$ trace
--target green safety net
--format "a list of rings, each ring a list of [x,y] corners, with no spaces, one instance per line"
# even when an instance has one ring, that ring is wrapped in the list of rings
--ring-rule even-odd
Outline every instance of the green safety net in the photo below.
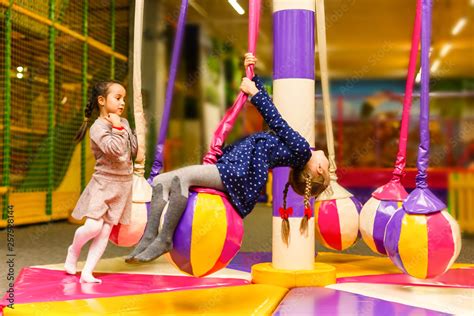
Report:
[[[87,82],[89,89],[94,82],[113,78],[120,81],[126,86],[128,67],[126,59],[129,54],[129,2],[120,0],[93,1],[51,0],[47,1],[17,0],[9,7],[4,0],[0,5],[0,141],[2,165],[0,165],[1,187],[10,187],[10,192],[54,191],[63,181],[76,145],[73,139],[83,120],[83,110],[90,90],[84,90],[84,83]],[[61,27],[54,27],[47,24],[53,19]],[[87,35],[92,43],[78,37]],[[123,56],[114,56],[113,51]]]

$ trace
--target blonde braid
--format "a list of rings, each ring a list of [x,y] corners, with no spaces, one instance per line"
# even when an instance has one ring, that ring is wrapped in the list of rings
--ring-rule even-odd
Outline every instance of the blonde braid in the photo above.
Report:
[[[290,186],[290,182],[287,182],[284,188],[283,194],[284,192],[283,203],[283,208],[287,209],[286,208],[287,202],[286,202],[288,191]]]
[[[310,208],[310,201],[309,203],[311,192],[311,175],[307,174],[305,174],[305,181],[304,202],[304,208]],[[307,235],[308,225],[309,218],[307,214],[305,214],[301,221],[300,226],[300,233],[303,234]]]
[[[285,218],[282,218],[281,231],[282,240],[288,247],[289,241],[290,231],[290,227],[289,220]],[[283,194],[284,192],[283,201],[283,208],[286,210],[287,203],[286,202],[288,191],[290,186],[290,182],[287,182],[284,189]]]

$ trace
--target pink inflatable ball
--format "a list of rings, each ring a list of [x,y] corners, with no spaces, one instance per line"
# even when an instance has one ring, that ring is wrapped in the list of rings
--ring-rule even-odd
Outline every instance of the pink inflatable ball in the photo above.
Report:
[[[167,256],[171,263],[184,273],[197,277],[203,277],[213,273],[227,266],[240,249],[243,236],[243,220],[235,210],[225,194],[216,190],[200,188],[193,188],[190,192],[186,209],[176,229],[173,240],[173,249]]]
[[[349,192],[340,186],[337,182],[333,180],[330,185],[332,189],[320,195],[315,204],[314,219],[315,217],[315,235],[321,244],[327,248],[338,250],[343,250],[349,248],[357,241],[359,234],[359,213],[362,207],[361,203]]]
[[[412,276],[423,279],[436,277],[447,271],[457,259],[461,249],[461,235],[459,225],[449,213],[442,202],[437,199],[428,189],[415,189],[409,196],[402,207],[392,216],[388,223],[384,240],[386,252],[394,264],[402,271]],[[440,206],[444,206],[442,210],[436,211]]]
[[[384,244],[384,237],[387,223],[395,212],[402,206],[402,201],[409,195],[399,182],[391,181],[373,192],[372,197],[363,205],[360,215],[360,231],[362,238],[366,244],[372,251],[381,255],[387,255]]]

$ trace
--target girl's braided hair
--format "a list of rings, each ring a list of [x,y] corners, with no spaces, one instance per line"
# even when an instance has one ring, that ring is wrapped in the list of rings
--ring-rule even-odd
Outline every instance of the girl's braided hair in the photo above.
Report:
[[[84,137],[87,131],[89,121],[92,116],[94,110],[100,112],[98,100],[99,97],[102,96],[106,98],[109,92],[109,89],[112,84],[122,84],[118,81],[112,80],[98,82],[91,88],[91,95],[86,105],[84,112],[84,119],[82,124],[75,136],[75,142],[77,143],[81,141]]]
[[[283,193],[283,208],[286,209],[287,201],[286,201],[289,188],[291,186],[296,193],[304,197],[304,202],[305,214],[300,223],[300,234],[307,234],[308,222],[311,215],[310,213],[311,209],[310,201],[311,197],[318,197],[321,193],[325,191],[329,184],[329,174],[324,169],[323,174],[319,174],[317,177],[313,178],[307,169],[303,168],[304,169],[292,169],[290,172],[288,181],[285,186]],[[287,218],[283,218],[282,222],[281,231],[283,242],[288,245],[290,233],[290,226]]]

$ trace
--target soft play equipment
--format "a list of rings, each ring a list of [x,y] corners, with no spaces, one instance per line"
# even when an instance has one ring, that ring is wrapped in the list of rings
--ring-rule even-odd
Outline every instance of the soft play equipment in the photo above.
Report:
[[[318,261],[333,266],[337,269],[337,283],[324,287],[310,287],[290,289],[267,285],[250,285],[250,266],[271,259],[272,253],[244,253],[240,252],[227,267],[212,277],[196,278],[181,275],[163,257],[147,265],[130,266],[120,258],[102,259],[98,265],[97,272],[103,280],[103,284],[78,284],[78,276],[66,275],[62,270],[62,264],[23,268],[15,281],[15,309],[8,308],[8,292],[0,304],[5,316],[21,315],[110,314],[130,314],[153,315],[157,313],[182,314],[222,314],[239,315],[256,314],[261,315],[280,314],[291,315],[300,314],[304,315],[327,314],[338,316],[351,314],[378,315],[472,315],[472,298],[474,269],[472,264],[456,264],[445,275],[429,280],[419,280],[400,273],[387,257],[375,257],[323,252],[318,255]]]
[[[324,4],[324,0],[316,0],[316,8],[318,47],[323,101],[327,144],[329,162],[330,188],[321,194],[317,199],[315,206],[315,236],[325,247],[337,250],[343,250],[348,248],[354,244],[357,240],[359,231],[359,215],[362,205],[350,192],[345,189],[337,182],[334,138],[332,124],[327,59],[326,37]]]
[[[272,7],[273,33],[273,84],[272,95],[273,101],[279,112],[289,125],[303,136],[312,147],[315,139],[314,119],[315,115],[315,57],[315,0],[292,1],[280,0],[275,0]],[[302,270],[314,271],[314,252],[315,246],[313,209],[305,207],[304,198],[289,187],[286,196],[286,205],[283,204],[285,187],[288,182],[291,167],[276,167],[272,169],[273,177],[272,256],[271,266],[276,270],[288,270],[288,278],[294,278],[293,274],[297,273]],[[282,226],[288,220],[289,234],[288,242],[282,238]],[[300,230],[301,224],[307,216],[307,229]],[[313,205],[313,198],[308,202]]]
[[[143,11],[144,5],[143,0],[137,0],[135,3],[133,55],[133,104],[138,146],[137,156],[134,163],[134,167],[132,197],[131,223],[127,225],[119,224],[114,226],[110,235],[109,240],[119,246],[130,247],[138,243],[144,232],[147,220],[147,202],[151,202],[152,189],[150,185],[144,177],[146,148],[145,144],[146,130],[146,122],[144,117],[142,96],[141,91],[141,54],[143,22]]]
[[[417,0],[414,26],[405,91],[403,102],[403,109],[399,142],[399,147],[394,169],[391,180],[386,184],[378,188],[372,193],[372,197],[364,204],[360,214],[360,230],[363,240],[372,251],[382,255],[386,255],[386,251],[383,242],[387,223],[396,210],[400,208],[403,200],[407,197],[407,193],[401,182],[405,174],[406,158],[406,153],[410,115],[412,100],[413,87],[415,79],[416,68],[421,28],[421,0]]]
[[[459,226],[452,216],[448,213],[446,205],[441,201],[429,190],[427,182],[427,170],[429,159],[430,136],[429,131],[429,87],[430,69],[429,54],[431,38],[431,22],[432,0],[422,0],[421,62],[420,133],[420,141],[417,164],[418,172],[416,179],[416,187],[408,196],[403,203],[402,207],[398,209],[388,222],[384,240],[385,247],[389,257],[399,269],[417,278],[431,278],[442,274],[450,268],[458,256],[461,248],[461,239]]]
[[[472,300],[474,288],[474,265],[456,263],[444,274],[431,279],[416,279],[400,271],[390,260],[397,259],[413,275],[413,269],[427,269],[432,273],[446,269],[443,265],[449,258],[454,261],[461,245],[449,236],[456,237],[456,225],[444,207],[429,191],[426,184],[427,155],[424,160],[419,162],[420,175],[417,180],[418,199],[410,200],[411,195],[389,222],[385,242],[389,256],[395,249],[397,257],[366,256],[331,252],[318,254],[318,264],[335,269],[330,285],[318,286],[305,285],[297,280],[308,276],[297,269],[299,262],[292,264],[293,274],[285,281],[293,281],[291,288],[266,284],[252,284],[250,272],[254,266],[271,260],[275,253],[265,252],[239,252],[226,267],[210,277],[198,278],[182,275],[163,257],[144,265],[129,265],[120,257],[102,258],[95,269],[104,283],[79,284],[80,275],[70,275],[63,272],[63,263],[41,266],[23,267],[0,303],[0,315],[132,315],[189,315],[193,314],[242,315],[388,315],[472,315]],[[230,222],[237,214],[227,207],[225,195],[200,188],[190,192],[189,206],[194,227],[192,231],[176,233],[175,237],[189,238],[189,249],[211,257],[205,264],[219,263],[229,245],[219,237],[236,234],[228,229],[234,225]],[[306,26],[314,27],[314,1],[299,1],[274,0],[276,27],[287,31],[288,39],[306,40],[312,33],[296,36],[285,28],[292,25],[281,22],[290,18],[294,24],[309,22]],[[428,60],[429,36],[424,34],[423,55],[423,110],[422,131],[426,137],[422,139],[424,154],[429,151],[427,141],[429,64]],[[199,237],[199,232],[208,228],[220,234],[212,244],[192,245]],[[201,211],[212,211],[218,224],[218,228],[202,225]],[[24,15],[24,2],[5,7],[7,18],[15,10],[17,15]],[[281,94],[283,84],[295,84],[295,76],[274,80]],[[307,80],[307,85],[294,93],[306,92],[309,86],[315,87],[314,80]],[[307,277],[311,283],[321,283],[320,274]],[[289,271],[284,269],[274,269],[273,279]],[[308,244],[297,244],[294,239],[292,243],[304,253]],[[279,41],[279,46],[298,50],[299,46],[283,45],[289,43]],[[196,266],[191,258],[184,261],[195,270]],[[424,0],[424,13],[432,0]],[[301,99],[311,105],[315,98]],[[290,257],[287,261],[297,261],[302,257]],[[310,50],[314,53],[314,42],[309,42]],[[204,204],[212,200],[213,206],[209,208]],[[208,225],[210,217],[204,214]],[[429,32],[429,25],[422,28]],[[79,269],[85,262],[78,262]],[[299,114],[308,116],[307,111]],[[294,67],[299,71],[304,67]],[[311,255],[314,264],[314,251]]]
[[[187,206],[176,229],[173,240],[173,248],[167,256],[173,265],[185,273],[198,277],[205,276],[225,267],[238,252],[242,243],[243,231],[242,219],[224,193],[206,188],[193,188],[190,193]],[[188,1],[182,0],[181,9],[173,53],[170,78],[166,95],[165,109],[160,130],[159,138],[155,153],[155,159],[148,182],[153,184],[153,179],[161,170],[163,166],[163,148],[169,116],[173,91],[173,82],[175,78],[180,48],[182,40]],[[221,147],[233,126],[238,115],[248,98],[246,94],[240,91],[233,105],[227,112],[215,131],[209,150],[203,159],[203,164],[214,164],[222,153]],[[255,53],[256,43],[259,25],[260,8],[261,4],[260,0],[254,0],[249,3],[249,52]],[[254,78],[253,66],[246,68],[246,74],[248,78]]]
[[[173,247],[168,256],[172,263],[177,266],[180,270],[190,275],[201,277],[211,274],[225,267],[240,249],[243,235],[243,225],[242,220],[228,200],[226,195],[221,192],[214,190],[200,188],[196,188],[190,192],[186,209],[174,235],[173,242]]]
[[[388,223],[384,242],[388,255],[395,265],[403,271],[417,278],[432,278],[442,274],[450,268],[460,253],[461,247],[461,240],[459,227],[457,223],[446,210],[424,215],[422,214],[410,214],[403,206],[394,214]]]
[[[287,294],[280,304],[278,308],[273,314],[274,316],[293,315],[362,315],[366,316],[387,315],[417,315],[422,316],[435,315],[428,309],[426,309],[388,301],[377,298],[371,297],[336,289],[313,287],[304,287],[294,289]]]

